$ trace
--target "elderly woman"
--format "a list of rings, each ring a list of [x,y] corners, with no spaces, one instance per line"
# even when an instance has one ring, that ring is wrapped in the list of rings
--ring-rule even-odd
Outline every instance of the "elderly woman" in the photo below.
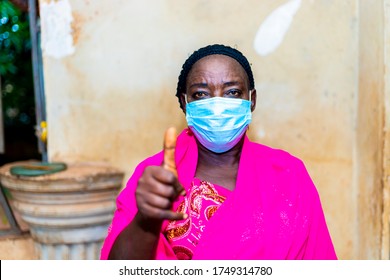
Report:
[[[117,208],[101,252],[101,259],[246,259],[266,259],[270,260],[289,259],[337,259],[325,219],[318,193],[303,164],[300,160],[284,151],[270,148],[250,141],[246,135],[252,112],[256,105],[256,93],[252,71],[249,62],[238,50],[222,45],[209,45],[194,52],[184,63],[178,82],[176,94],[189,126],[177,138],[175,157],[177,174],[163,167],[164,156],[163,151],[141,162],[117,199]]]

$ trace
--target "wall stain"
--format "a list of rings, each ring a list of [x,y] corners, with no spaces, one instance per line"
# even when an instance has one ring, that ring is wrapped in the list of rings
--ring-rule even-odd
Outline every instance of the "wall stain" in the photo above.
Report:
[[[80,35],[82,31],[82,27],[85,21],[83,17],[79,14],[75,12],[72,12],[73,21],[71,23],[72,34],[73,42],[74,45],[77,45],[78,41],[79,41]]]

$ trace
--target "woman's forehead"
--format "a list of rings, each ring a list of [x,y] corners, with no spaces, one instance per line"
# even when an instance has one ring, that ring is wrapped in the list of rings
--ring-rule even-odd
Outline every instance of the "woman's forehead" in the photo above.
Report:
[[[187,77],[187,81],[193,80],[214,78],[219,79],[217,78],[225,79],[230,77],[231,78],[242,80],[242,82],[248,80],[247,74],[241,65],[234,59],[228,56],[216,54],[217,55],[210,55],[203,58],[196,62],[191,69]]]

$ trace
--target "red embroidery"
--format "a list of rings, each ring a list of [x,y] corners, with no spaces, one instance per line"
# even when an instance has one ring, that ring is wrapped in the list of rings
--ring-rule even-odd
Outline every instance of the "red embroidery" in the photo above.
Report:
[[[229,191],[221,187],[215,186],[211,183],[194,179],[191,185],[190,191],[189,191],[184,199],[179,205],[176,212],[188,213],[188,218],[183,221],[170,221],[164,233],[166,237],[170,242],[175,253],[178,259],[192,259],[193,252],[190,248],[194,249],[198,243],[204,230],[208,220],[212,217],[226,197],[219,194],[215,187],[220,188],[220,191],[228,193]]]

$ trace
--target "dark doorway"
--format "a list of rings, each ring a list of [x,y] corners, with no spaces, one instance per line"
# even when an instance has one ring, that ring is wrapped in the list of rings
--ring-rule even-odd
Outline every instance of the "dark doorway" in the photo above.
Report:
[[[14,1],[2,0],[0,3],[0,66],[1,88],[3,123],[4,151],[0,155],[0,165],[7,163],[21,160],[32,159],[40,160],[41,156],[38,149],[38,142],[35,132],[36,121],[31,49],[28,8],[27,1]]]
[[[32,48],[30,32],[28,0],[0,0],[0,83],[2,122],[0,122],[1,151],[0,152],[0,166],[13,162],[32,159],[41,160],[41,155],[39,151],[38,139],[35,133],[36,129],[36,108],[34,88],[34,81],[32,57]],[[28,231],[27,227],[13,207],[12,198],[7,190],[0,186],[0,236],[11,234],[18,234]]]

